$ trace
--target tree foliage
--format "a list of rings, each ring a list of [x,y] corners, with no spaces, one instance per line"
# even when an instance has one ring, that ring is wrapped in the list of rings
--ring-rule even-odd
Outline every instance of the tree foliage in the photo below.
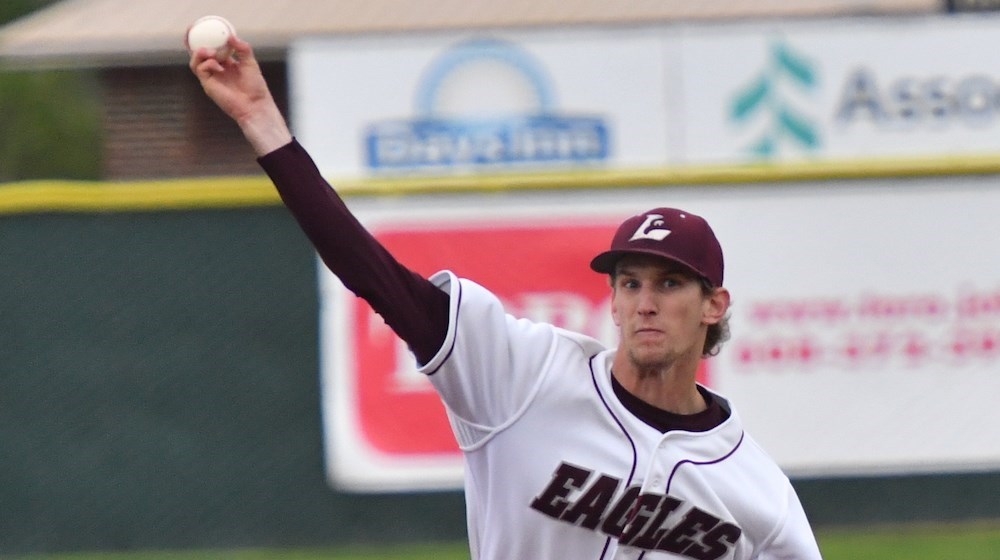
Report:
[[[98,179],[101,173],[100,108],[99,91],[93,71],[73,70],[56,71],[6,70],[0,68],[0,182],[41,178]],[[52,4],[54,0],[4,0],[0,5],[0,25],[4,25],[35,10]]]
[[[4,24],[33,11],[54,3],[56,0],[4,0],[0,5],[0,24]]]

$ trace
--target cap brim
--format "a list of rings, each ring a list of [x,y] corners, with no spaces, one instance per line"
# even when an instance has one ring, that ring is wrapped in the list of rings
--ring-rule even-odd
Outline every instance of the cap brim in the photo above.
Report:
[[[626,254],[629,252],[619,251],[606,251],[593,258],[590,264],[590,268],[596,272],[601,273],[610,274],[613,272],[616,262]]]
[[[631,249],[629,250],[610,250],[602,253],[593,258],[590,264],[591,269],[599,273],[612,274],[618,261],[622,258],[629,255],[648,255],[679,264],[693,274],[698,277],[707,279],[707,277],[689,264],[682,260],[666,255],[654,250]]]

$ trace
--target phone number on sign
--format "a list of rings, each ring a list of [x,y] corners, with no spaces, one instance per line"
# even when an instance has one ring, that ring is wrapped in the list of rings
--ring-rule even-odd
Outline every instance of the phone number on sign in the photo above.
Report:
[[[785,367],[807,368],[812,367],[831,367],[851,368],[892,363],[915,367],[939,363],[959,364],[972,360],[1000,360],[1000,328],[991,326],[953,328],[943,334],[911,330],[894,330],[846,331],[834,336],[822,336],[806,334],[790,335],[776,335],[760,338],[741,337],[734,342],[728,353],[738,366],[749,369],[764,365],[768,368]]]

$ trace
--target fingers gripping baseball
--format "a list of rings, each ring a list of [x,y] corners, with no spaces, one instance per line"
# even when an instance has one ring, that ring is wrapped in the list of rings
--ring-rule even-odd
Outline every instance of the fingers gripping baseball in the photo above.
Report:
[[[225,43],[227,54],[219,56],[219,49],[200,48],[192,49],[188,66],[199,81],[207,96],[225,113],[238,124],[244,135],[258,155],[264,155],[290,142],[292,137],[286,122],[272,96],[250,44],[231,33]]]
[[[221,60],[217,59],[212,51],[203,48],[191,53],[190,67],[200,82],[205,92],[225,113],[238,122],[245,119],[264,106],[274,103],[249,43],[234,36],[229,38],[227,45],[233,50],[233,55]]]

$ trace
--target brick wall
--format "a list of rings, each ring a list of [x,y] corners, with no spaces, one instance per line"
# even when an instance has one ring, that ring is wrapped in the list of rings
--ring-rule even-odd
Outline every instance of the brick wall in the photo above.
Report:
[[[103,177],[110,180],[253,174],[260,172],[252,152],[233,122],[208,100],[197,81],[185,66],[110,68],[101,71],[101,81],[104,92],[103,139]],[[287,114],[287,81],[284,63],[264,63],[263,68],[279,106]]]

